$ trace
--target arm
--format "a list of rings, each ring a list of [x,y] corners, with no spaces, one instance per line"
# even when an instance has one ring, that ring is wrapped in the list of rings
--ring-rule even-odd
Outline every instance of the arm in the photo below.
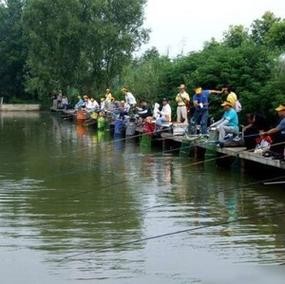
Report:
[[[219,91],[221,90],[209,90],[209,93],[212,94],[222,94],[223,92],[223,90]]]
[[[273,128],[265,132],[260,133],[262,134],[269,135],[274,134],[280,131],[281,130],[277,127]]]
[[[209,126],[212,127],[216,127],[216,126],[221,124],[224,120],[224,118],[220,119],[220,120],[216,122]]]
[[[179,102],[181,99],[181,98],[179,94],[177,95],[175,100],[177,101],[175,102]]]

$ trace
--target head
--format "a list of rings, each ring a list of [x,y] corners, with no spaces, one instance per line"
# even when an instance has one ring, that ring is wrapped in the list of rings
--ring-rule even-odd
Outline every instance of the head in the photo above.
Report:
[[[94,102],[94,98],[91,98],[91,102]]]
[[[83,98],[85,101],[88,100],[88,96],[86,95],[84,95]]]
[[[224,110],[227,111],[232,108],[232,104],[228,101],[225,101],[220,105],[223,106]]]
[[[202,87],[198,87],[194,89],[194,91],[196,95],[200,95],[202,92]]]
[[[247,113],[246,116],[246,122],[247,124],[251,124],[254,123],[255,119],[255,114],[251,113]]]
[[[279,117],[283,117],[281,118],[285,117],[285,104],[281,104],[275,109],[277,112]]]
[[[111,92],[111,90],[107,88],[106,91],[107,94]]]
[[[163,98],[162,103],[164,105],[168,104],[168,100],[165,98]]]
[[[121,89],[121,91],[124,95],[125,94],[128,92],[128,88],[124,87]]]
[[[233,91],[233,89],[230,85],[226,85],[226,87],[225,85],[223,89],[222,89],[224,94],[227,95]]]
[[[178,88],[180,93],[182,93],[186,90],[186,86],[184,84],[180,84],[180,86]]]
[[[148,105],[146,101],[142,101],[141,100],[140,105],[142,108],[146,108]]]

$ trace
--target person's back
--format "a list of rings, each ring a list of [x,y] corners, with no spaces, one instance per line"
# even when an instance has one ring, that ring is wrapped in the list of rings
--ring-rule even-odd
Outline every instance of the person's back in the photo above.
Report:
[[[125,99],[126,103],[130,105],[131,106],[137,105],[136,104],[136,100],[134,96],[131,92],[127,92],[125,95]]]
[[[238,128],[239,124],[239,121],[238,116],[236,112],[233,108],[229,108],[231,109],[226,110],[224,113],[223,117],[227,120],[228,120],[228,122],[227,126],[234,127]]]
[[[170,105],[168,103],[164,105],[163,106],[161,111],[161,115],[164,116],[166,121],[171,122],[172,117],[172,113]]]

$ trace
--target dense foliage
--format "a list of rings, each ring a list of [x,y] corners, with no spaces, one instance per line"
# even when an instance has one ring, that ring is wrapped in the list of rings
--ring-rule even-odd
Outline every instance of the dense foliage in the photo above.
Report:
[[[4,4],[0,4],[1,47],[0,54],[1,58],[2,74],[8,73],[10,77],[5,81],[1,77],[0,86],[2,95],[20,95],[18,90],[11,90],[6,87],[13,84],[14,73],[9,70],[17,64],[22,86],[25,85],[27,93],[36,95],[42,98],[54,90],[62,89],[64,92],[75,88],[89,94],[106,87],[110,85],[112,80],[119,75],[124,65],[131,59],[131,54],[148,38],[148,31],[142,28],[143,20],[143,11],[145,0],[6,0]]]
[[[7,98],[10,97],[26,97],[24,90],[24,68],[26,61],[26,47],[23,32],[22,13],[23,1],[15,0],[7,0],[5,5],[0,3],[0,96]]]
[[[202,50],[172,59],[167,56],[161,56],[155,47],[147,51],[139,58],[132,59],[132,54],[148,37],[148,31],[143,28],[143,11],[146,0],[8,0],[0,2],[0,95],[7,98],[30,99],[36,98],[43,100],[54,90],[60,89],[69,94],[78,92],[95,95],[101,93],[107,87],[112,87],[115,91],[126,85],[140,98],[153,102],[159,100],[163,97],[174,98],[179,84],[186,83],[190,94],[195,86],[213,89],[228,85],[234,86],[245,110],[249,112],[257,110],[273,114],[273,105],[284,103],[285,81],[285,20],[277,17],[270,12],[266,12],[261,18],[254,21],[250,27],[232,26],[225,32],[223,40],[219,42],[213,39],[206,43]],[[211,105],[218,107],[222,97],[216,97],[211,100]]]
[[[249,29],[242,26],[230,26],[228,31],[224,33],[224,38],[220,43],[213,39],[205,44],[202,50],[170,60],[153,52],[150,58],[144,55],[139,59],[134,60],[132,64],[128,66],[121,82],[127,82],[134,87],[136,93],[142,96],[147,94],[151,101],[160,99],[162,94],[173,100],[177,91],[177,86],[182,83],[186,83],[190,94],[194,87],[200,86],[211,89],[221,88],[225,85],[230,85],[234,87],[246,112],[260,111],[274,116],[273,107],[280,103],[285,102],[285,57],[283,56],[285,45],[285,21],[275,17],[272,13],[266,12],[261,19],[255,20]],[[212,109],[219,110],[219,105],[224,97],[213,97],[211,101]]]

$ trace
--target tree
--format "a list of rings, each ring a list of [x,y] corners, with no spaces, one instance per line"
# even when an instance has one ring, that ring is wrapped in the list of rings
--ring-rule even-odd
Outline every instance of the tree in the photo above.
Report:
[[[22,22],[23,0],[8,0],[1,4],[0,5],[0,56],[1,60],[0,71],[0,95],[5,97],[8,100],[14,97],[24,97],[24,68],[26,60],[26,44],[23,35]]]
[[[272,49],[276,48],[280,50],[284,50],[285,46],[285,20],[282,21],[278,22],[277,22],[272,25],[266,36],[266,40]]]
[[[230,26],[229,30],[228,31],[224,33],[224,37],[223,42],[227,45],[231,47],[237,47],[249,39],[248,31],[241,25],[237,25],[235,26]]]
[[[256,44],[264,44],[266,41],[266,36],[270,29],[274,23],[278,23],[280,20],[280,18],[277,18],[272,12],[268,11],[266,12],[265,12],[261,19],[256,19],[251,26],[251,37]]]
[[[26,33],[29,40],[28,67],[29,71],[27,82],[28,91],[37,91],[42,95],[56,88],[66,89],[70,87],[74,87],[88,93],[110,85],[112,79],[118,75],[131,56],[132,52],[146,40],[148,32],[141,27],[143,22],[143,11],[145,0],[28,0],[24,15]]]
[[[126,85],[130,87],[140,99],[144,99],[150,102],[159,101],[166,95],[160,89],[163,80],[163,76],[166,71],[171,66],[171,62],[169,58],[165,56],[160,56],[158,52],[155,48],[151,48],[153,49],[148,50],[138,59],[133,60],[133,62],[124,68],[121,80],[121,85]]]

